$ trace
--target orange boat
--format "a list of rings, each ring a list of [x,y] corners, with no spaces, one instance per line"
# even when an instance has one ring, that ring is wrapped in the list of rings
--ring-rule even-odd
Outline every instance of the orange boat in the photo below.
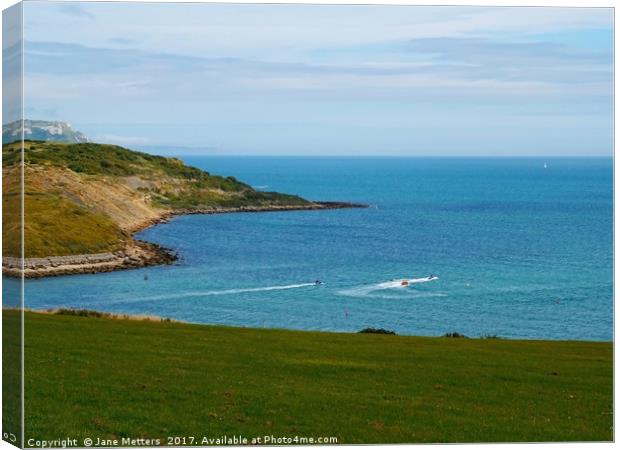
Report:
[[[407,286],[409,285],[409,281],[405,280],[403,280],[402,282],[401,280],[401,285],[403,286]]]

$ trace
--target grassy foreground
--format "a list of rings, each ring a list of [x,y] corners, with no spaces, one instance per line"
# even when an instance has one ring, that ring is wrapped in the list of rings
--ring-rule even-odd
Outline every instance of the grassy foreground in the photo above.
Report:
[[[164,444],[168,436],[218,437],[224,434],[249,436],[338,436],[338,443],[357,443],[612,440],[612,343],[458,339],[264,330],[26,313],[25,379],[26,398],[26,438],[51,439],[61,436],[101,438],[161,438]],[[3,311],[8,320],[18,320],[17,312]]]

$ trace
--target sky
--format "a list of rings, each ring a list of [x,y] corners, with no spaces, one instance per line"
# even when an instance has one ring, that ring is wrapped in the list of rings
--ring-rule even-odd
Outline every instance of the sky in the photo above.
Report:
[[[471,7],[185,4],[137,3],[63,3],[33,1],[24,3],[24,101],[26,118],[67,121],[95,141],[169,153],[268,155],[417,155],[453,156],[611,155],[613,150],[613,12],[611,8]]]

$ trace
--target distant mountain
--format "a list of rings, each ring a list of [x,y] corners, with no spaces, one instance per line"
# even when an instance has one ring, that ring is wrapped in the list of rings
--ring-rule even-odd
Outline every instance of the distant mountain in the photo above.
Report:
[[[75,130],[67,122],[53,121],[31,120],[26,119],[24,122],[24,138],[28,140],[51,141],[73,143],[85,143],[89,141],[83,133]],[[2,140],[3,144],[21,140],[21,135],[20,120],[3,125],[2,133]]]

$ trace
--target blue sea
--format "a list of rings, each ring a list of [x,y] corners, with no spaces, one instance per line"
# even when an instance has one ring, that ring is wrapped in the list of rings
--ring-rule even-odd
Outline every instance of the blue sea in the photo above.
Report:
[[[366,209],[183,216],[144,231],[137,236],[173,249],[182,257],[177,265],[101,274],[73,276],[26,281],[26,306],[32,308],[72,307],[133,314],[157,315],[190,322],[241,326],[353,332],[367,327],[384,328],[403,334],[436,336],[455,331],[473,337],[493,335],[507,338],[613,340],[613,274],[612,259],[613,165],[611,159],[451,158],[186,157],[185,162],[217,174],[232,175],[258,189],[294,193],[310,199],[361,202],[372,206]],[[439,279],[402,286],[398,279],[424,279],[432,274]],[[5,290],[16,282],[5,279]]]

